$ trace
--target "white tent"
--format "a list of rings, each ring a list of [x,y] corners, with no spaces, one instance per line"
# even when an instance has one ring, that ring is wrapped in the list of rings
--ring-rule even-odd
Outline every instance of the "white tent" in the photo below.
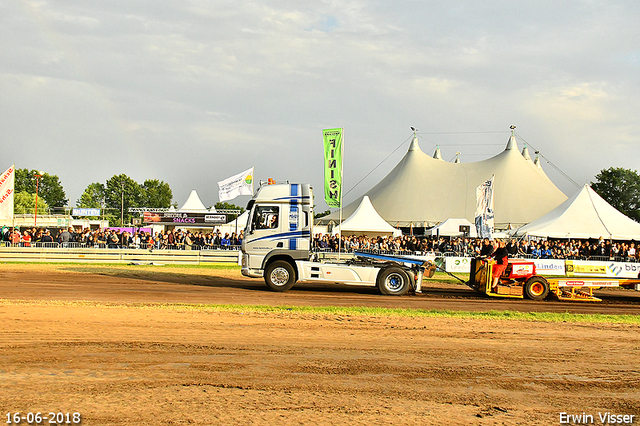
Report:
[[[512,134],[504,151],[488,160],[466,163],[451,163],[442,160],[437,148],[435,159],[421,151],[416,137],[412,142],[408,151],[403,158],[389,174],[367,193],[380,215],[393,226],[430,227],[449,218],[465,218],[473,223],[476,209],[476,188],[494,175],[495,219],[496,228],[518,227],[535,220],[555,208],[568,198],[551,181],[536,163],[519,152],[514,134]],[[360,203],[359,199],[344,208],[343,215],[350,216]],[[322,218],[322,223],[338,220],[338,212]]]
[[[442,223],[426,231],[426,235],[430,235],[449,236],[454,236],[456,237],[465,235],[465,233],[460,231],[460,226],[469,226],[469,232],[467,236],[475,238],[477,234],[475,225],[470,222],[466,219],[449,218]]]
[[[333,228],[334,235],[340,231],[343,235],[364,235],[372,237],[379,236],[398,236],[402,234],[401,230],[396,229],[390,225],[379,215],[369,199],[366,195],[357,208],[341,225]]]
[[[552,211],[536,220],[518,229],[516,235],[527,235],[557,238],[572,238],[581,239],[602,237],[606,239],[631,240],[631,239],[640,240],[640,224],[629,218],[606,202],[590,186],[585,185],[582,189]]]
[[[183,205],[178,211],[180,212],[195,213],[206,213],[216,211],[212,208],[211,210],[205,208],[196,191],[197,190],[192,190],[187,200]]]

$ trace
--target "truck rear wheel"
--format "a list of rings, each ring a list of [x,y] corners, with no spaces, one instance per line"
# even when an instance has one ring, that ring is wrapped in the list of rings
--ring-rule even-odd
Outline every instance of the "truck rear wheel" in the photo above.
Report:
[[[272,290],[280,292],[288,290],[295,284],[296,279],[294,269],[290,263],[282,260],[278,260],[270,264],[265,271],[265,281],[268,287]]]
[[[544,278],[535,276],[530,278],[524,283],[524,287],[523,292],[526,297],[530,299],[539,301],[545,299],[549,292],[549,284]]]
[[[407,293],[410,287],[410,279],[408,274],[402,269],[398,267],[387,267],[379,272],[377,281],[380,292],[384,295],[403,295]]]

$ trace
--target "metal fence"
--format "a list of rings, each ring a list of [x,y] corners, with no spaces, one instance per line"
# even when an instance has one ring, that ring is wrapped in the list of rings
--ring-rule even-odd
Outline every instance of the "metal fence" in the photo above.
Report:
[[[240,264],[240,250],[217,250],[213,249],[201,250],[172,250],[168,249],[160,250],[152,248],[116,248],[74,247],[38,247],[34,246],[22,247],[18,245],[0,246],[0,262],[51,262],[96,263],[147,264],[187,264],[198,265],[218,263],[227,263]]]
[[[148,244],[126,245],[99,243],[90,244],[78,242],[60,243],[55,242],[13,243],[2,241],[0,247],[42,248],[57,248],[92,249],[138,249],[171,250],[240,250],[240,245],[188,245],[182,244],[176,245]]]

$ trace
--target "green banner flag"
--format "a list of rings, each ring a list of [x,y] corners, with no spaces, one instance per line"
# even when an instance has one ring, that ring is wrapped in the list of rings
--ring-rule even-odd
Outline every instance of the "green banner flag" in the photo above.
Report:
[[[323,129],[324,151],[324,183],[325,202],[329,207],[340,208],[342,199],[342,166],[343,144],[343,128],[335,129]]]

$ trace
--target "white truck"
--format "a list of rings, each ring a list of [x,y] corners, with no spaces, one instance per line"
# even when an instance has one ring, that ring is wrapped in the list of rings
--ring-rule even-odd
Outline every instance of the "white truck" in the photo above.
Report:
[[[399,256],[357,252],[347,258],[320,259],[319,253],[313,251],[313,200],[312,187],[308,184],[262,184],[248,204],[249,218],[245,231],[245,237],[242,243],[242,275],[259,279],[263,277],[268,287],[275,291],[287,291],[297,282],[335,283],[355,285],[376,286],[384,295],[404,295],[410,290],[420,293],[423,276],[426,270],[432,276],[436,267],[425,258],[413,256]]]

